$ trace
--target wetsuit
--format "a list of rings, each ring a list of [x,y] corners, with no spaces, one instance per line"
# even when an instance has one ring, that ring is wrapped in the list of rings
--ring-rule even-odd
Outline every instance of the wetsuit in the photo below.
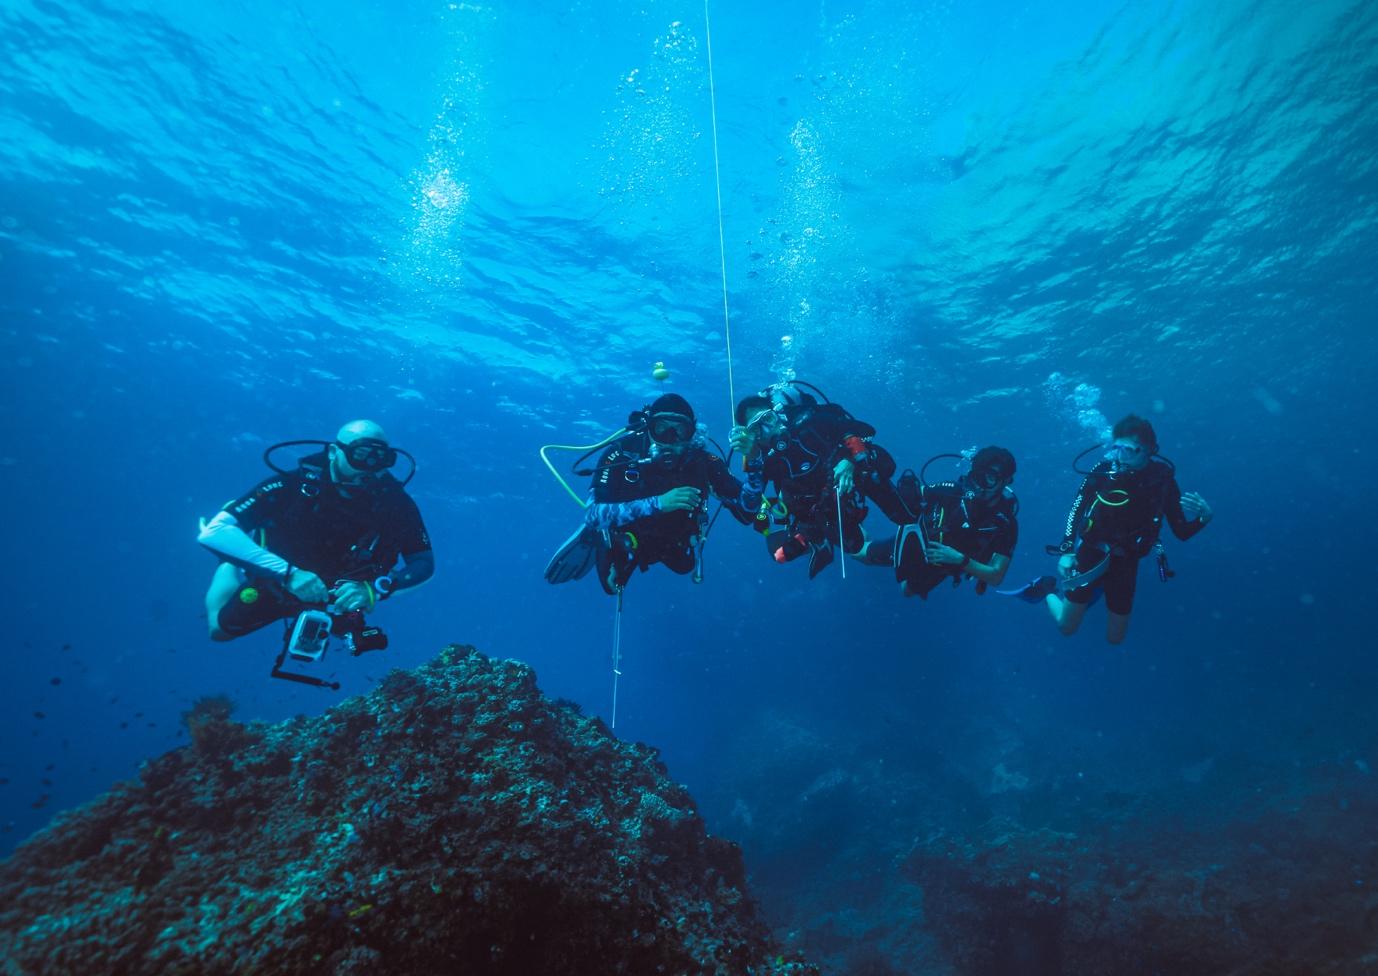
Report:
[[[699,438],[680,454],[658,449],[644,433],[632,433],[619,440],[602,455],[595,471],[590,504],[585,512],[585,526],[602,534],[605,542],[598,559],[599,579],[605,590],[614,592],[608,581],[610,568],[616,567],[615,587],[623,587],[635,569],[644,571],[657,562],[682,575],[694,571],[706,522],[706,504],[692,511],[661,512],[658,497],[677,487],[696,487],[705,503],[710,492],[721,500],[729,512],[740,522],[751,523],[760,504],[759,485],[746,485],[731,474],[722,458],[708,451]]]
[[[996,553],[1011,559],[1018,538],[1017,499],[1008,488],[989,502],[971,495],[962,484],[949,482],[926,486],[910,471],[898,480],[897,492],[912,516],[909,525],[902,526],[890,546],[897,580],[904,584],[904,595],[924,598],[943,581],[951,579],[955,587],[968,575],[960,566],[933,565],[927,562],[924,554],[925,542],[945,544],[976,562],[987,564]],[[977,579],[976,592],[985,593],[986,581]]]
[[[785,512],[775,518],[776,530],[767,534],[767,547],[779,563],[811,552],[810,578],[816,575],[831,559],[830,546],[839,538],[838,505],[833,476],[834,467],[844,458],[853,461],[855,489],[843,497],[841,537],[846,552],[859,552],[864,540],[860,525],[869,512],[863,501],[873,500],[891,520],[900,523],[909,516],[889,479],[897,467],[887,450],[871,442],[876,430],[835,403],[790,405],[778,409],[785,421],[785,430],[764,447],[762,478],[773,485]]]
[[[218,626],[228,636],[239,637],[278,619],[294,616],[305,607],[287,588],[286,583],[295,567],[311,571],[329,587],[342,580],[372,581],[389,573],[401,557],[408,565],[392,576],[392,592],[425,581],[433,569],[429,538],[417,507],[396,479],[386,472],[360,486],[342,486],[330,479],[324,452],[304,459],[297,470],[267,478],[248,493],[230,503],[202,530],[201,543],[222,558],[241,567],[247,579],[220,612]],[[246,545],[245,533],[255,542]]]
[[[1069,592],[1067,599],[1078,604],[1090,604],[1097,589],[1103,590],[1108,611],[1127,616],[1132,610],[1139,560],[1155,548],[1164,518],[1178,539],[1187,540],[1205,527],[1199,519],[1188,521],[1181,506],[1181,493],[1171,466],[1155,457],[1139,472],[1115,475],[1109,462],[1100,462],[1084,480],[1069,513],[1061,550],[1076,553],[1076,573],[1088,572],[1108,557],[1106,571],[1092,584]]]

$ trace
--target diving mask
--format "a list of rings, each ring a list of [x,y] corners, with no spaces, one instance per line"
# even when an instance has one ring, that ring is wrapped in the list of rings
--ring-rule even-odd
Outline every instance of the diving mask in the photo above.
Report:
[[[1140,470],[1147,464],[1150,454],[1148,448],[1136,441],[1116,441],[1110,445],[1105,455],[1105,460],[1111,464],[1113,470],[1117,472],[1132,472]]]
[[[755,439],[761,439],[773,436],[783,423],[781,416],[776,408],[772,407],[762,410],[750,419],[743,425],[745,430]]]
[[[1004,483],[1002,476],[995,470],[988,470],[980,472],[972,471],[968,477],[971,484],[977,491],[988,492],[998,490]]]
[[[355,470],[371,473],[378,473],[395,465],[399,453],[385,442],[376,438],[360,438],[347,444],[336,440],[335,445],[343,454],[348,465]]]
[[[647,429],[652,440],[661,445],[672,446],[686,443],[692,439],[697,428],[693,420],[685,415],[672,413],[653,414],[648,420]]]

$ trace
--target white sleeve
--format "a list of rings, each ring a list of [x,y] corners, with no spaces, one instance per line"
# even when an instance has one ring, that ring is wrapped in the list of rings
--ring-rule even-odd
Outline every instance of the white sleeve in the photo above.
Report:
[[[287,561],[255,543],[247,533],[239,527],[235,518],[227,511],[221,511],[201,528],[198,538],[199,544],[227,560],[246,569],[255,568],[274,576],[284,576],[290,568]]]

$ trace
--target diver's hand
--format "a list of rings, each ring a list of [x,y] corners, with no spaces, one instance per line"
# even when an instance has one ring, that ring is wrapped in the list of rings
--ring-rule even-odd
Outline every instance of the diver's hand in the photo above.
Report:
[[[344,580],[338,582],[333,592],[335,608],[341,612],[346,612],[371,609],[374,602],[373,594],[367,584],[359,581]]]
[[[854,472],[855,466],[851,460],[844,458],[838,462],[833,471],[837,491],[841,494],[850,494],[855,488]]]
[[[324,582],[315,574],[302,568],[294,568],[291,572],[290,577],[285,583],[290,593],[303,603],[312,604],[322,604],[327,602],[329,594]]]
[[[929,543],[925,549],[925,559],[930,565],[947,566],[957,566],[962,564],[966,558],[964,554],[949,546],[939,543]]]
[[[1209,522],[1213,516],[1212,509],[1200,494],[1192,492],[1182,494],[1181,501],[1183,512],[1188,521],[1200,520],[1203,525]]]
[[[686,486],[672,489],[659,496],[659,506],[661,512],[691,511],[699,507],[701,500],[701,494],[698,489]]]
[[[746,457],[750,457],[755,452],[756,440],[752,435],[747,427],[738,425],[732,427],[729,433],[729,444],[731,448]]]

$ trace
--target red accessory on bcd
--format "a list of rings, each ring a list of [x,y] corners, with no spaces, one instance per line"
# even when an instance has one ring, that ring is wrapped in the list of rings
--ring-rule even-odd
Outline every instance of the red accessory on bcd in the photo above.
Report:
[[[864,459],[869,453],[869,446],[861,437],[854,435],[850,435],[844,438],[843,444],[849,452],[853,462],[858,462]]]

